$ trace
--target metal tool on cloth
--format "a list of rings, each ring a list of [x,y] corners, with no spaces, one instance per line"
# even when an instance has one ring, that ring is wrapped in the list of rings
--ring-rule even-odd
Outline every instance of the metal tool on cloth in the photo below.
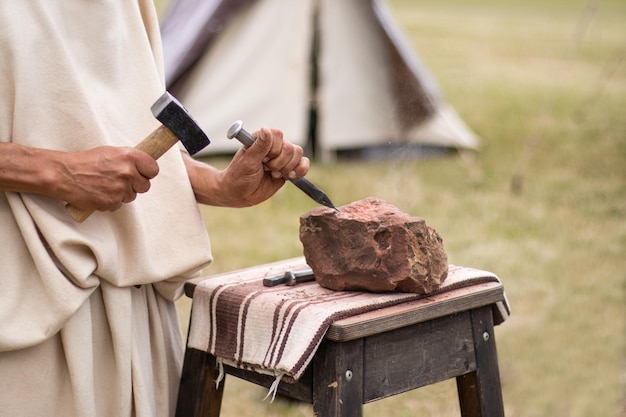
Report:
[[[311,198],[318,203],[330,208],[337,210],[327,195],[320,189],[304,177],[302,177],[297,179],[285,178],[290,181]],[[231,125],[227,132],[227,137],[230,139],[235,138],[241,142],[246,148],[252,145],[256,139],[254,136],[243,128],[243,121],[238,120]]]
[[[295,271],[287,271],[282,275],[272,277],[263,279],[263,285],[267,287],[271,287],[282,284],[293,286],[297,284],[302,282],[306,282],[316,280],[313,272],[311,268],[303,270],[293,272]]]

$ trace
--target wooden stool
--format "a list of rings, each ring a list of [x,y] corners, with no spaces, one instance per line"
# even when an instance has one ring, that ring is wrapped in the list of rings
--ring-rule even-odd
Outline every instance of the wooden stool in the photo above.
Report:
[[[502,417],[504,412],[494,333],[494,316],[499,323],[502,319],[502,306],[507,304],[501,283],[492,282],[472,286],[339,320],[331,325],[307,370],[297,383],[280,383],[278,390],[279,394],[312,404],[315,416],[324,417],[338,416],[349,417],[363,416],[361,405],[451,378],[456,378],[461,413],[462,417]],[[217,369],[215,357],[202,351],[187,347],[185,356],[176,413],[176,417],[219,416],[224,383],[216,390]],[[225,366],[226,373],[269,388],[275,378],[253,372]],[[192,296],[195,285],[192,281],[186,287],[187,296]]]

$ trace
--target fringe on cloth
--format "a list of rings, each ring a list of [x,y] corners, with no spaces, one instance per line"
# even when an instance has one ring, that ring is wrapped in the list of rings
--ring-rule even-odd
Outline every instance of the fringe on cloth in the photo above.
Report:
[[[266,396],[261,400],[264,401],[271,396],[270,404],[274,401],[277,394],[279,385],[281,381],[285,374],[284,372],[276,372],[275,379],[271,385]],[[216,386],[216,390],[219,389],[220,384],[223,380],[225,376],[224,365],[224,360],[221,358],[216,358],[216,366],[218,370],[218,375],[215,381]]]
[[[278,372],[274,381],[271,385],[267,394],[263,399],[262,401],[265,401],[271,394],[271,398],[270,403],[272,403],[275,399],[276,395],[278,391],[279,384],[281,380],[285,374],[284,372]]]
[[[225,375],[223,360],[222,358],[216,357],[216,366],[218,370],[218,375],[215,381],[216,385],[216,390],[218,390],[221,382],[224,379]]]

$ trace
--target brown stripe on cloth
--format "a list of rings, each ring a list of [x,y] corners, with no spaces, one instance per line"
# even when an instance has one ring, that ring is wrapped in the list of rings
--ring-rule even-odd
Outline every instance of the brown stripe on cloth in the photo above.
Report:
[[[310,362],[330,325],[337,320],[370,311],[426,297],[422,295],[407,293],[374,293],[351,291],[334,291],[323,288],[315,282],[301,283],[295,286],[263,287],[262,278],[283,274],[287,270],[295,271],[307,268],[304,257],[214,276],[198,283],[194,291],[191,326],[187,346],[209,352],[225,364],[275,376],[289,381],[298,380]],[[488,282],[500,282],[494,273],[464,267],[450,266],[448,276],[442,287],[428,296],[467,286]]]
[[[301,313],[305,312],[307,308],[310,308],[317,304],[328,303],[331,296],[336,300],[347,298],[358,297],[360,293],[352,292],[324,292],[324,294],[318,294],[302,300],[291,301],[282,321],[282,325],[279,329],[279,335],[273,338],[268,357],[263,361],[262,366],[271,367],[273,363],[280,363],[286,348],[288,337],[292,332],[296,321]],[[323,322],[318,331],[321,335],[316,334],[311,338],[311,342],[306,348],[301,358],[311,356],[317,346],[315,342],[321,339],[329,325],[333,322],[333,317],[327,317],[328,323]],[[285,286],[282,291],[293,291],[293,287]],[[276,313],[282,308],[277,306]],[[305,285],[317,285],[312,282]]]

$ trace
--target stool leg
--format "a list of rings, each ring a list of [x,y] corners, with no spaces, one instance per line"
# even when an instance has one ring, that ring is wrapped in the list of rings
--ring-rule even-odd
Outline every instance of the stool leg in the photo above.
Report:
[[[178,397],[175,417],[219,417],[224,388],[225,378],[221,382],[218,390],[215,383],[218,375],[215,357],[205,352],[187,347],[185,354]]]
[[[352,341],[339,343],[327,340],[323,341],[315,355],[313,362],[313,408],[315,416],[334,417],[361,417],[363,400],[363,338]]]
[[[471,311],[474,342],[477,366],[476,371],[457,377],[457,386],[462,417],[504,417],[504,410],[499,372],[491,307],[487,306]]]
[[[219,387],[216,386],[216,382],[218,378],[217,360],[214,356],[206,354],[207,362],[205,368],[206,375],[205,375],[203,387],[202,397],[199,416],[208,417],[219,417],[220,413],[226,379],[226,374],[224,374],[223,378],[220,382]]]

